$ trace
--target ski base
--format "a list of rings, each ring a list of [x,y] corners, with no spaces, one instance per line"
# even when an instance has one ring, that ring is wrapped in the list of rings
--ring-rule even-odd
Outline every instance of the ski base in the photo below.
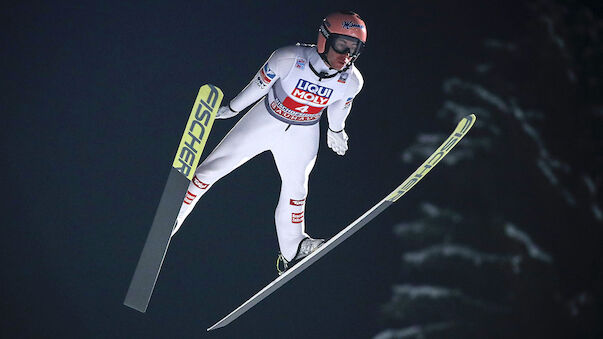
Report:
[[[145,314],[169,244],[174,224],[190,181],[177,170],[172,167],[144,247],[142,252],[123,304]]]
[[[210,84],[200,87],[195,101],[173,162],[171,170],[152,224],[123,304],[145,314],[169,245],[173,228],[189,184],[192,179],[208,137],[223,96],[222,90]]]

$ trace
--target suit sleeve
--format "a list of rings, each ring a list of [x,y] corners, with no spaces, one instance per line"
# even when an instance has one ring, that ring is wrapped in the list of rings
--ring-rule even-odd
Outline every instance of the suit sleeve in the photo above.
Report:
[[[362,77],[359,72],[355,70],[354,75],[349,81],[348,79],[350,85],[347,90],[344,98],[333,103],[327,108],[327,112],[329,127],[332,131],[338,132],[345,129],[345,122],[352,106],[352,103],[356,95],[361,91],[364,82]]]
[[[230,102],[231,109],[238,112],[243,110],[247,107],[266,95],[277,79],[284,77],[289,73],[295,61],[296,57],[294,46],[290,46],[275,50],[272,54],[244,89],[234,98]]]

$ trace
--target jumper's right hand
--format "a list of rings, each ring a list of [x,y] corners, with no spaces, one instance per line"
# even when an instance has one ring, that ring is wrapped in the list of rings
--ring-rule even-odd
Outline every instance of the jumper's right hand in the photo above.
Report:
[[[332,149],[336,153],[342,157],[348,149],[348,137],[347,133],[343,130],[336,132],[328,128],[327,133],[327,143],[328,147]]]
[[[221,106],[218,111],[216,115],[216,119],[225,119],[233,117],[239,113],[239,112],[232,111],[229,106]]]

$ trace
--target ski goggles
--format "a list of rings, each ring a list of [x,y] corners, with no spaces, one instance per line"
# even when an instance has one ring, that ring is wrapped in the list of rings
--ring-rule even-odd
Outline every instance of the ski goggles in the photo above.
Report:
[[[344,35],[336,34],[331,34],[328,40],[331,47],[334,51],[340,54],[348,54],[354,57],[356,57],[361,53],[364,43],[357,38]]]

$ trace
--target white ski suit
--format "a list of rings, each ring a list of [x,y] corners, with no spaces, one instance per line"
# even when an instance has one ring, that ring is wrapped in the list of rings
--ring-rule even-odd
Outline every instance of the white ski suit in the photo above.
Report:
[[[323,111],[327,110],[329,128],[333,131],[342,131],[354,98],[362,88],[363,78],[353,64],[344,72],[339,73],[329,68],[319,55],[314,46],[303,46],[299,44],[278,49],[270,57],[247,86],[230,102],[230,108],[235,111],[241,111],[262,97],[240,120],[201,164],[197,168],[179,213],[177,224],[173,232],[177,231],[200,197],[218,180],[256,155],[270,149],[272,153],[282,181],[280,195],[275,214],[275,222],[280,249],[285,259],[290,260],[295,256],[300,241],[306,237],[304,215],[305,204],[308,191],[308,177],[315,163],[319,142],[319,121]],[[334,76],[325,78],[326,73]],[[323,79],[317,76],[322,72]]]

